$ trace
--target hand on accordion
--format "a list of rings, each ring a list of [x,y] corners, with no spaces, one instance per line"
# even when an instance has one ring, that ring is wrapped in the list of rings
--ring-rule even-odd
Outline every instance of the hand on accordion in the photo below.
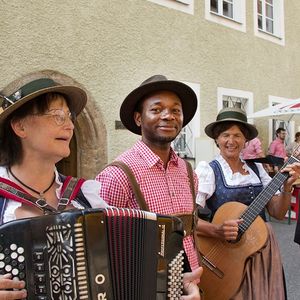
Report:
[[[25,287],[25,283],[24,281],[20,281],[10,280],[11,276],[10,274],[0,275],[0,300],[9,300],[22,299],[27,297],[27,293],[26,290],[21,290]]]
[[[183,278],[183,283],[185,296],[183,296],[182,295],[181,300],[200,300],[200,294],[199,289],[197,285],[200,281],[200,278],[204,268],[200,267],[191,272],[184,273]]]

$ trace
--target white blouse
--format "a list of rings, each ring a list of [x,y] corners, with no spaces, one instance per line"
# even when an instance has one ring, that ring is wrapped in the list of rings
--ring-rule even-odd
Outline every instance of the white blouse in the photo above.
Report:
[[[93,180],[85,180],[81,187],[81,191],[90,204],[92,208],[105,208],[109,206],[100,196],[99,197],[100,193],[101,183],[97,181]],[[15,214],[15,210],[23,204],[13,200],[9,200],[7,203],[6,209],[4,213],[3,219],[3,223],[14,220],[16,219]],[[59,198],[63,184],[60,180],[59,175],[55,168],[55,181],[58,185],[56,192],[57,197]],[[0,177],[11,180],[7,171],[6,167],[0,167]],[[85,208],[78,203],[72,200],[70,204],[79,209]]]
[[[255,184],[260,183],[261,178],[262,183],[264,187],[270,182],[271,178],[260,163],[256,163],[257,168],[258,168],[260,179],[259,178],[251,168],[241,159],[244,164],[243,166],[244,170],[248,171],[248,175],[244,175],[239,172],[233,173],[229,165],[223,157],[219,154],[214,158],[220,163],[225,179],[226,183],[230,186],[236,186],[250,184]],[[197,197],[196,198],[196,202],[203,207],[205,206],[206,200],[212,196],[215,190],[215,175],[213,170],[209,164],[205,161],[200,161],[195,170],[199,180]]]

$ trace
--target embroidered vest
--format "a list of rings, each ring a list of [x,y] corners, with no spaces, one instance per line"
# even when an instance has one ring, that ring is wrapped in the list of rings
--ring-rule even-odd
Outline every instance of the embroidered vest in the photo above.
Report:
[[[234,201],[242,203],[249,206],[262,190],[263,186],[261,179],[259,184],[249,184],[238,186],[230,186],[226,183],[224,175],[221,166],[219,162],[214,160],[208,164],[213,168],[215,176],[215,182],[216,188],[214,193],[206,202],[207,206],[212,212],[212,218],[218,208],[223,204],[227,202]],[[255,173],[260,179],[258,170],[257,165],[248,163],[248,165]],[[263,210],[260,215],[266,221],[265,211]]]

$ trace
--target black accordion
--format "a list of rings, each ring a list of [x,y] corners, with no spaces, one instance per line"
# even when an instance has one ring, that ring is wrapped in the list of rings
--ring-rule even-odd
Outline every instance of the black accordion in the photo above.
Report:
[[[17,280],[25,280],[28,294],[27,299],[47,300],[51,299],[60,300],[92,299],[101,300],[151,300],[180,299],[182,292],[182,279],[184,255],[183,246],[183,226],[181,221],[175,217],[159,215],[138,210],[109,208],[101,209],[73,210],[44,216],[13,221],[0,226],[0,274],[10,273]]]

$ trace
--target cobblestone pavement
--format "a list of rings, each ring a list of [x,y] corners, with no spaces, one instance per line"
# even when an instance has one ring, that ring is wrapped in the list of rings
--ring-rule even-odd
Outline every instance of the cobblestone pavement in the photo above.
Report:
[[[287,220],[279,222],[273,219],[272,218],[271,222],[277,237],[279,244],[283,261],[286,279],[287,284],[288,300],[300,300],[300,248],[298,244],[294,243],[294,233],[296,225],[296,221],[292,221],[290,225],[288,224]]]

